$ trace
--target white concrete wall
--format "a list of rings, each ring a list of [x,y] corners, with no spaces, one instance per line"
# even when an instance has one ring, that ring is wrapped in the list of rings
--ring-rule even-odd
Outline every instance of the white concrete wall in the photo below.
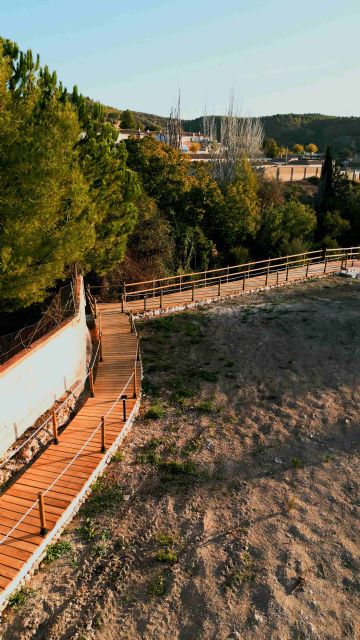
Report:
[[[0,456],[4,453],[28,427],[34,424],[38,417],[48,409],[71,387],[86,375],[86,344],[88,332],[85,314],[85,298],[83,285],[81,280],[80,295],[80,303],[78,315],[50,334],[41,338],[29,349],[16,356],[0,368]]]

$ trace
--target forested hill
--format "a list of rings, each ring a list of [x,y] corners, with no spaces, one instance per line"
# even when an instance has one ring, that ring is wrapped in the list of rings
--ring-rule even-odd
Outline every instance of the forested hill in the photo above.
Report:
[[[297,143],[302,144],[315,143],[321,152],[328,143],[336,150],[341,150],[345,148],[356,148],[360,153],[360,117],[346,117],[328,116],[320,114],[278,114],[278,115],[262,117],[266,138],[273,138],[281,145],[291,148]],[[184,121],[184,129],[194,131],[201,131],[202,117],[194,120]]]
[[[327,144],[331,145],[336,152],[345,149],[351,149],[360,153],[360,117],[346,117],[330,116],[319,114],[277,114],[279,115],[261,117],[264,126],[266,138],[274,138],[279,145],[291,148],[297,143],[305,145],[309,143],[315,143],[321,152]],[[166,121],[165,117],[145,113],[133,112],[140,126],[155,128],[164,128]],[[202,132],[203,120],[202,116],[194,119],[182,121],[185,131]],[[113,117],[120,117],[121,111],[111,110]]]

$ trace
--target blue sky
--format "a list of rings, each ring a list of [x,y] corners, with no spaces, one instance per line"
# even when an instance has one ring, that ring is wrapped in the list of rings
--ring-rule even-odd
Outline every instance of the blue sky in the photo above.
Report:
[[[108,105],[166,115],[176,101],[179,88],[182,96],[182,117],[194,117],[203,113],[205,104],[208,113],[225,113],[229,92],[233,89],[244,113],[259,115],[293,112],[319,112],[338,115],[360,115],[360,0],[232,0],[25,0],[0,0],[0,34],[16,41],[22,49],[30,48],[40,54],[42,62],[58,72],[58,76],[69,89],[76,83],[81,92]]]

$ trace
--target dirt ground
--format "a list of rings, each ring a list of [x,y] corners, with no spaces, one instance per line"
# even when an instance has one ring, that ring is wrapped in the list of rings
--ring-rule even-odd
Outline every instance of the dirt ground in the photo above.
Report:
[[[359,596],[360,592],[359,529],[360,282],[331,278],[253,295],[195,311],[144,322],[140,326],[145,377],[141,414],[121,451],[113,459],[104,478],[96,483],[92,496],[57,544],[51,547],[46,561],[24,590],[13,597],[12,606],[5,612],[0,631],[3,640],[144,640],[333,640],[360,637]]]

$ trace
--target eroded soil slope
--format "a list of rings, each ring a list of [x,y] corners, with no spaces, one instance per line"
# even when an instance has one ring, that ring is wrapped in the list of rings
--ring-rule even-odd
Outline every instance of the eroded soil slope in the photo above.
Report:
[[[223,640],[233,638],[248,640],[329,640],[359,637],[359,529],[360,283],[332,278],[220,304],[200,311],[144,322],[141,326],[145,393],[140,417],[123,448],[110,465],[106,476],[96,484],[92,497],[57,545],[50,548],[47,562],[5,613],[2,628],[3,639],[90,640]]]

